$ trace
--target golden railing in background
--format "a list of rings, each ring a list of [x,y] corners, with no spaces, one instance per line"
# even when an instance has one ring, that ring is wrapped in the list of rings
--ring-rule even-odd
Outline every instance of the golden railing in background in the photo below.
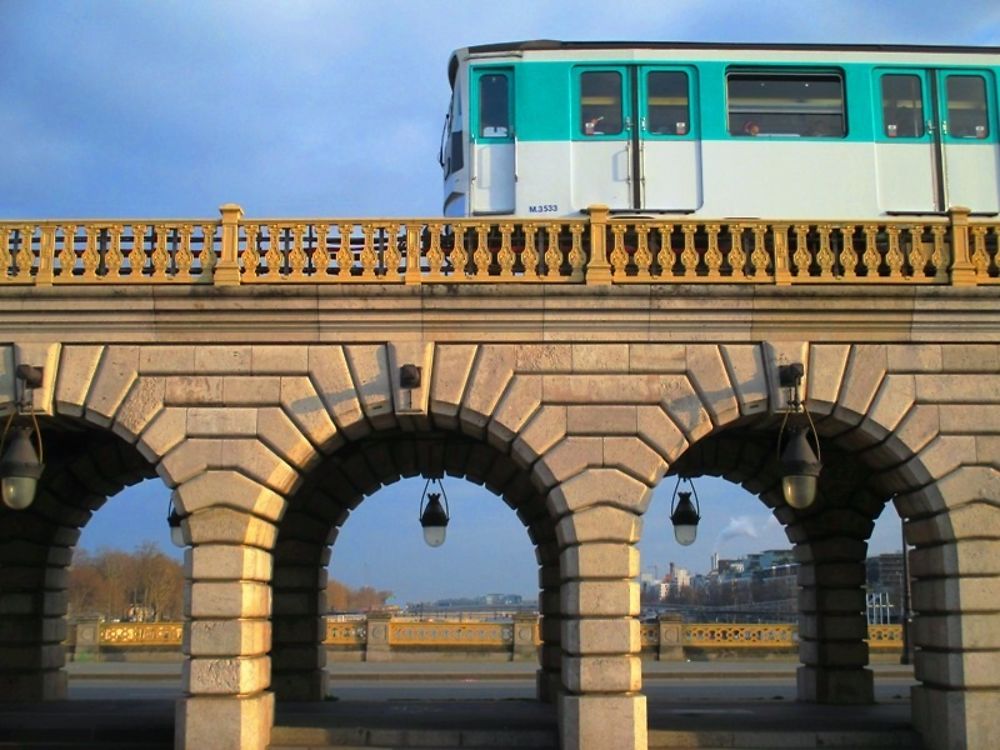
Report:
[[[796,626],[789,624],[685,624],[683,630],[683,646],[702,648],[782,648],[796,645]]]
[[[390,646],[431,648],[436,647],[509,647],[513,640],[513,625],[509,623],[483,622],[440,622],[398,621],[394,620],[390,623],[388,637]]]
[[[681,217],[617,218],[601,206],[591,207],[586,218],[543,221],[527,219],[357,218],[243,219],[240,206],[223,205],[220,219],[0,221],[0,286],[92,284],[287,284],[552,283],[596,285],[645,283],[802,284],[933,284],[962,286],[1000,283],[1000,222],[970,217],[967,209],[953,209],[948,215],[872,221],[840,220],[708,220]]]
[[[389,622],[388,641],[390,646],[434,648],[490,647],[508,649],[513,641],[513,625],[509,622],[461,622],[394,619]],[[797,646],[797,627],[792,624],[751,624],[683,623],[683,646],[704,649],[779,649]],[[111,623],[100,625],[100,645],[114,647],[146,647],[179,646],[182,640],[183,623]],[[325,645],[361,649],[367,644],[367,622],[363,619],[344,621],[327,619]],[[868,629],[868,646],[874,650],[902,649],[902,632],[900,625],[870,625]],[[644,623],[639,627],[642,648],[655,648],[659,643],[659,623]],[[537,627],[534,635],[536,644],[539,639]]]
[[[125,646],[144,647],[177,646],[181,644],[183,632],[183,623],[118,623],[102,624],[99,629],[99,645],[120,647]]]

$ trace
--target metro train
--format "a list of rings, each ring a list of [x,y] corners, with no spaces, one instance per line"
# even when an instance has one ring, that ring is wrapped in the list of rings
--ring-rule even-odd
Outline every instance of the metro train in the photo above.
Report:
[[[710,218],[857,219],[942,213],[961,205],[982,216],[1000,212],[1000,48],[889,46],[749,45],[677,43],[589,43],[534,41],[469,47],[452,53],[448,70],[452,93],[439,156],[444,173],[444,212],[446,216],[574,217],[599,203],[622,215],[686,215]]]

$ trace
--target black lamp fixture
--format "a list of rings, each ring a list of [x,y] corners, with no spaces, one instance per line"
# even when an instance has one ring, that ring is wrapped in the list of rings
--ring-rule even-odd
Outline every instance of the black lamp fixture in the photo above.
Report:
[[[429,478],[426,483],[422,494],[420,506],[420,523],[423,529],[424,540],[430,547],[439,547],[444,543],[446,536],[446,529],[450,518],[450,514],[446,494],[440,478]],[[433,482],[437,483],[440,493],[427,491]],[[442,507],[441,498],[445,499]]]
[[[43,369],[28,365],[18,365],[15,371],[15,381],[21,385],[14,408],[6,421],[3,432],[0,436],[0,492],[4,504],[13,510],[22,510],[30,506],[35,497],[38,481],[42,474],[44,467],[42,460],[43,451],[41,435],[34,409],[33,389],[42,385]],[[30,424],[15,424],[15,417],[23,415],[26,411],[30,417]],[[32,442],[31,433],[34,432],[37,451]]]
[[[185,542],[181,525],[182,518],[175,505],[171,496],[168,506],[167,522],[170,530],[170,537],[171,543],[180,548],[185,547]]]
[[[675,538],[678,543],[684,546],[689,546],[695,541],[697,534],[697,526],[700,520],[700,505],[695,487],[690,478],[678,476],[671,502],[671,508],[670,519],[674,527]],[[691,491],[678,491],[682,482],[687,482]],[[694,495],[694,502],[690,499]]]
[[[782,477],[782,492],[787,505],[797,509],[806,508],[815,501],[818,478],[822,468],[818,436],[808,410],[804,409],[800,391],[804,368],[800,362],[779,366],[779,385],[786,390],[786,400],[789,408],[785,412],[778,438],[778,448]],[[804,413],[808,424],[787,426],[789,415]],[[787,429],[788,435],[783,447],[782,437]],[[811,443],[809,437],[810,431],[813,437]]]

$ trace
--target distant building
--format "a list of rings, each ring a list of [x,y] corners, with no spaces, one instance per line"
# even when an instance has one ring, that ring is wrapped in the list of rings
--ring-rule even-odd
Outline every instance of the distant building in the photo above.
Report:
[[[901,621],[904,580],[902,552],[895,553],[884,553],[867,559],[866,564],[868,619],[869,623],[878,624]]]

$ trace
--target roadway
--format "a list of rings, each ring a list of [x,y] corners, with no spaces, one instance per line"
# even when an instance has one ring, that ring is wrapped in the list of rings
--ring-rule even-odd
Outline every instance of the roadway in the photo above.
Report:
[[[535,690],[535,666],[525,662],[444,662],[422,663],[391,662],[387,663],[333,663],[328,666],[330,696],[349,701],[482,700],[534,699]],[[787,661],[715,661],[690,663],[644,662],[644,692],[650,702],[795,701],[795,663]],[[174,699],[182,695],[179,663],[103,663],[70,663],[69,696],[71,700]],[[904,703],[909,701],[910,688],[914,683],[912,668],[891,664],[875,664],[875,696],[878,703]]]

